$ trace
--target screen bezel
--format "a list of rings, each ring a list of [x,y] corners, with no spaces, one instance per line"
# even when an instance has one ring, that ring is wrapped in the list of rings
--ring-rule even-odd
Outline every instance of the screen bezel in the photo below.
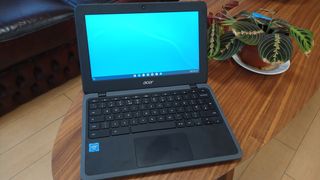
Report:
[[[83,90],[85,94],[94,93],[102,93],[110,91],[114,91],[134,89],[138,89],[170,86],[202,83],[206,83],[207,79],[207,71],[206,42],[206,4],[203,2],[171,2],[161,3],[130,3],[122,4],[118,3],[110,4],[81,5],[75,8],[75,18],[78,43],[78,51],[79,55],[81,72],[82,74]],[[183,74],[176,75],[151,77],[110,80],[93,81],[91,75],[91,71],[89,57],[87,36],[85,22],[85,15],[94,14],[115,14],[130,13],[175,12],[180,12],[182,11],[198,11],[199,17],[199,73]],[[146,85],[145,81],[153,81],[153,83]]]

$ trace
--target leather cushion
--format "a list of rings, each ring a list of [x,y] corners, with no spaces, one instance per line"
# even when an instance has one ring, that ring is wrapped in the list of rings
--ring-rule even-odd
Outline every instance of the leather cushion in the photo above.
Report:
[[[68,4],[60,0],[0,0],[0,42],[7,41],[16,38],[20,37],[26,34],[31,33],[58,23],[63,21],[73,16],[73,8]]]

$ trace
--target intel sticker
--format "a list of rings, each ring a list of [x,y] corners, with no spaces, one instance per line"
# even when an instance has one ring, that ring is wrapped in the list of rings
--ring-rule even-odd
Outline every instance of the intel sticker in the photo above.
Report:
[[[89,143],[89,152],[99,152],[99,143]]]

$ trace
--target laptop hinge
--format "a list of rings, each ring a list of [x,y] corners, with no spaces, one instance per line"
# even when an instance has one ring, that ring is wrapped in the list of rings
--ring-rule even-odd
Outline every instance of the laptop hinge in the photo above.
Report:
[[[98,97],[106,97],[106,93],[98,93]]]
[[[197,87],[197,85],[195,84],[191,84],[190,87],[192,89],[196,89]]]

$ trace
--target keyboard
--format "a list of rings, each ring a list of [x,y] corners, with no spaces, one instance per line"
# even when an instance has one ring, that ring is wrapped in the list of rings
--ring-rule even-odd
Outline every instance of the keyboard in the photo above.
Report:
[[[182,128],[190,128],[198,126],[214,125],[222,123],[222,119],[217,110],[217,108],[209,91],[204,88],[193,88],[195,89],[185,90],[167,91],[158,93],[138,94],[128,96],[104,97],[94,98],[88,100],[88,137],[91,139],[135,133],[167,129]]]

